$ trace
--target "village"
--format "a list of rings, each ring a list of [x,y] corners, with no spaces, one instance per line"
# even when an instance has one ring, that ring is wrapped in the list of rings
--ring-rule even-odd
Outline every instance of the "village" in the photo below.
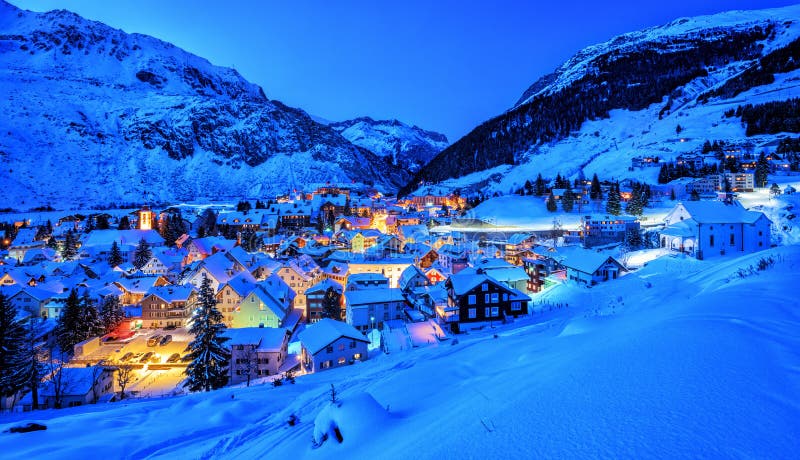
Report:
[[[744,208],[730,188],[722,182],[695,198],[685,180],[654,188],[650,199],[635,216],[621,212],[643,196],[643,188],[603,182],[597,194],[595,181],[576,181],[566,186],[579,206],[570,213],[577,226],[553,225],[536,230],[513,232],[492,230],[491,219],[470,214],[470,202],[457,194],[412,196],[401,200],[366,188],[325,185],[310,192],[294,192],[271,200],[107,210],[83,214],[31,213],[7,223],[0,267],[0,292],[18,311],[36,322],[36,341],[44,371],[38,394],[17,394],[2,401],[7,409],[22,410],[184,394],[185,371],[190,360],[186,352],[201,285],[210,284],[224,323],[230,357],[228,385],[293,382],[299,376],[357,363],[375,356],[456,340],[459,335],[540,314],[539,294],[568,282],[589,289],[598,283],[612,283],[657,257],[689,257],[703,260],[738,256],[766,249],[772,245],[772,223],[764,213]],[[81,296],[81,307],[97,309],[99,315],[116,305],[123,314],[103,324],[102,332],[81,338],[70,350],[60,350],[55,335],[61,313]],[[548,186],[547,195],[526,197],[540,204],[555,200],[564,207],[564,190]],[[792,185],[768,193],[794,193]]]

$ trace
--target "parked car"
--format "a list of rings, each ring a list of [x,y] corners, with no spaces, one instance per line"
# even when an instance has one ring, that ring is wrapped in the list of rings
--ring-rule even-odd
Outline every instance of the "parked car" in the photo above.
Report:
[[[174,354],[170,355],[166,362],[169,363],[177,363],[180,359],[180,354],[178,353],[172,353]]]
[[[125,362],[129,360],[134,354],[131,352],[127,352],[120,358],[120,362]]]
[[[139,361],[141,363],[146,363],[150,360],[154,353],[152,352],[148,352],[144,354]]]
[[[147,344],[148,347],[152,347],[157,346],[161,339],[161,336],[157,334],[153,336],[152,336],[148,339]]]
[[[164,326],[164,330],[169,331],[177,329],[177,326],[175,325],[169,325],[165,327]]]
[[[166,334],[160,341],[160,345],[162,346],[166,345],[172,341],[172,337],[170,334]]]
[[[185,355],[181,358],[181,362],[183,363],[187,363],[192,361],[192,359],[188,353],[187,355]]]
[[[146,353],[142,352],[137,352],[139,353],[135,353],[130,359],[131,362],[137,361],[141,359],[141,357]]]

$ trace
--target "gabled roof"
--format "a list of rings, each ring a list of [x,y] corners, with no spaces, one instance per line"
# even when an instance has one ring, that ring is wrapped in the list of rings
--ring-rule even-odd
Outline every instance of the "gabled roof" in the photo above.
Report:
[[[411,265],[402,271],[400,276],[398,280],[398,285],[401,289],[405,289],[409,283],[413,280],[415,276],[420,276],[427,280],[426,276],[416,265]]]
[[[299,340],[308,351],[312,354],[316,354],[330,344],[342,337],[348,338],[362,342],[369,343],[369,340],[361,333],[352,326],[346,323],[327,318],[323,318],[317,322],[310,325],[298,335]]]
[[[114,282],[125,291],[137,294],[145,294],[152,288],[160,277],[158,276],[146,276],[148,277],[128,278],[121,278]]]
[[[237,345],[255,345],[257,351],[268,352],[277,352],[283,350],[283,344],[288,334],[290,333],[288,329],[282,328],[254,327],[248,327],[244,328],[230,328],[225,330],[223,336],[231,339],[225,344],[230,347]]]
[[[194,290],[193,285],[168,285],[166,286],[154,286],[149,289],[146,294],[145,297],[152,295],[161,299],[168,303],[179,302],[184,302],[188,300]]]
[[[257,287],[257,280],[248,272],[241,272],[219,287],[220,292],[225,286],[229,287],[240,296],[243,297],[247,296],[251,291]]]
[[[485,282],[491,283],[501,288],[502,289],[510,292],[512,290],[492,277],[484,273],[466,274],[459,273],[457,274],[451,275],[448,279],[453,288],[455,295],[460,296],[465,294],[481,284]]]
[[[331,287],[335,292],[342,293],[343,289],[342,285],[336,281],[326,278],[321,281],[315,284],[305,291],[305,294],[324,293]]]
[[[615,259],[611,256],[593,251],[580,248],[576,248],[570,252],[561,262],[565,267],[588,274],[592,274],[608,261],[610,261],[624,270],[624,267]]]
[[[716,224],[739,223],[754,223],[765,214],[755,211],[748,211],[737,202],[733,204],[728,204],[718,201],[687,201],[678,205],[683,206],[693,219],[700,224]]]

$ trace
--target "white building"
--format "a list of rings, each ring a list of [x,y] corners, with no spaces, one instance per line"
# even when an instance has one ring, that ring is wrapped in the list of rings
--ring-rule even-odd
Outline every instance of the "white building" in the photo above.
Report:
[[[660,235],[661,246],[674,251],[686,253],[700,259],[728,255],[739,255],[759,251],[770,247],[771,222],[762,212],[745,210],[739,203],[727,204],[717,201],[698,201],[677,204],[664,220],[666,226]]]
[[[368,358],[367,354],[369,341],[364,335],[348,324],[328,318],[324,318],[308,327],[298,335],[301,345],[301,365],[306,372],[312,373],[318,371],[351,364],[357,361],[362,361]]]
[[[400,288],[379,289],[367,289],[352,291],[345,291],[344,296],[345,316],[347,324],[351,325],[362,332],[375,327],[380,328],[385,321],[401,319],[406,301]]]

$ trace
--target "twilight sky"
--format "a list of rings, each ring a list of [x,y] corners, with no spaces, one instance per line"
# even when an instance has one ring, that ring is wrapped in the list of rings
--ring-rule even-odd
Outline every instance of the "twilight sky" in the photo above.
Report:
[[[218,65],[235,67],[245,78],[264,87],[267,96],[326,119],[341,120],[366,115],[382,119],[393,118],[446,134],[452,143],[481,122],[508,109],[532,82],[553,70],[581,48],[632,30],[662,24],[677,18],[730,10],[775,7],[793,4],[798,0],[672,0],[668,1],[580,0],[547,2],[511,1],[476,2],[463,0],[343,1],[305,1],[99,0],[9,0],[19,7],[39,11],[63,8],[123,30],[151,35],[195,53]]]

